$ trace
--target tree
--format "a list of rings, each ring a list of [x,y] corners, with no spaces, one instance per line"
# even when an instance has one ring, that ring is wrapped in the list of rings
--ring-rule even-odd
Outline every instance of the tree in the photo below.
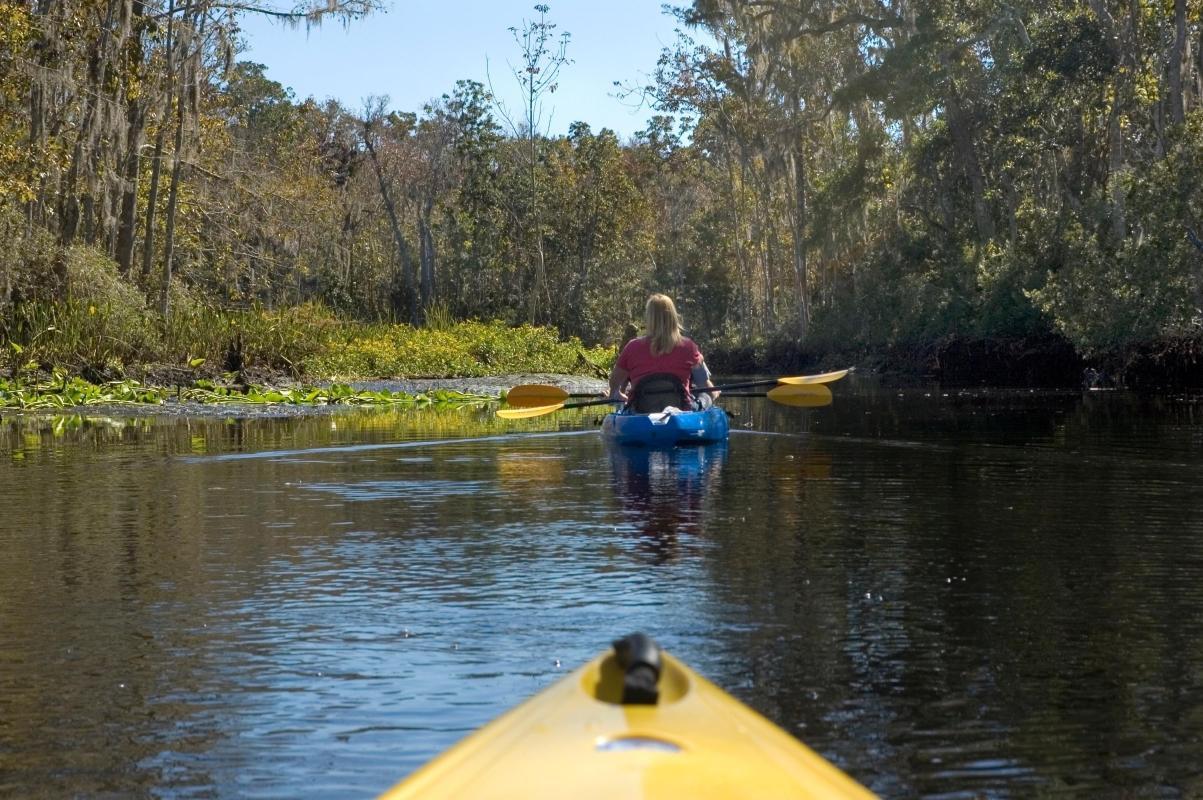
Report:
[[[386,115],[387,98],[373,98],[368,100],[363,121],[363,144],[369,155],[377,180],[382,201],[387,214],[398,258],[402,287],[408,302],[408,317],[412,324],[420,323],[421,311],[415,277],[416,267],[411,246],[400,220],[400,212],[397,194],[385,170],[379,144],[382,131],[388,134],[392,150],[401,150],[408,144],[407,140],[415,124],[414,115]]]
[[[544,99],[558,89],[558,76],[563,67],[571,63],[566,54],[571,35],[565,31],[557,37],[553,34],[558,25],[547,20],[548,7],[545,3],[533,7],[539,16],[533,21],[523,20],[522,26],[509,28],[520,51],[521,64],[512,71],[522,91],[523,104],[521,124],[516,123],[503,105],[498,105],[499,112],[506,119],[515,138],[525,138],[525,208],[515,208],[514,214],[524,229],[530,253],[531,265],[526,291],[529,305],[528,318],[536,322],[540,317],[540,303],[550,307],[552,303],[545,261],[545,224],[540,196],[539,165],[539,143],[545,135],[546,119],[542,105]]]

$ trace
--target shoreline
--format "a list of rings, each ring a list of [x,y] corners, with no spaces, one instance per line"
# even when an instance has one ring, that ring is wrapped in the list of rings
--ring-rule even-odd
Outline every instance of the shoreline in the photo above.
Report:
[[[762,348],[744,347],[707,350],[707,361],[717,374],[794,374],[834,369],[853,364],[861,371],[904,384],[933,382],[950,389],[974,386],[1039,388],[1124,389],[1145,392],[1170,392],[1203,388],[1203,335],[1159,339],[1091,353],[1080,353],[1067,339],[1054,333],[1024,336],[991,336],[947,335],[930,341],[906,343],[867,349],[814,351],[786,343],[770,344]]]
[[[384,409],[391,405],[384,402],[268,403],[251,401],[239,402],[236,394],[220,402],[206,402],[185,399],[178,400],[168,394],[161,402],[103,402],[55,407],[34,407],[0,406],[0,420],[17,416],[61,416],[65,415],[102,416],[196,418],[233,417],[248,418],[289,418],[340,413],[351,410]],[[330,379],[306,383],[284,375],[256,374],[248,385],[270,390],[299,388],[303,385],[312,388],[328,388],[337,384],[346,385],[359,392],[380,393],[402,393],[413,396],[426,396],[439,392],[452,392],[465,395],[463,405],[469,406],[486,403],[499,403],[501,392],[522,384],[551,384],[573,393],[596,393],[600,396],[609,388],[605,381],[587,376],[543,373],[513,373],[495,376],[450,378],[388,378],[346,381]],[[165,392],[189,388],[180,382],[156,381],[148,374],[143,382],[146,387]]]
[[[948,337],[938,342],[858,354],[811,353],[788,347],[771,348],[768,352],[714,349],[711,365],[716,375],[730,376],[806,374],[853,365],[862,375],[873,375],[888,385],[937,385],[947,389],[1016,388],[1047,390],[1080,390],[1118,389],[1147,393],[1171,393],[1203,387],[1203,347],[1188,339],[1087,359],[1074,352],[1061,337],[995,338]],[[128,378],[160,396],[160,402],[104,401],[34,407],[0,404],[0,418],[18,416],[92,415],[99,416],[198,418],[291,418],[338,413],[349,408],[384,408],[406,404],[386,395],[402,393],[419,399],[443,392],[464,394],[464,398],[432,398],[432,402],[472,406],[499,401],[502,392],[522,384],[551,384],[574,394],[605,394],[608,381],[594,375],[535,372],[511,372],[497,375],[435,378],[301,379],[289,371],[250,366],[233,374],[166,364],[146,364],[129,371]],[[263,401],[263,393],[326,390],[338,384],[368,395],[360,398],[335,397],[324,402]],[[213,401],[185,398],[186,392],[206,386],[220,391],[223,396]],[[23,382],[29,389],[40,383],[46,394],[54,395],[51,375],[41,371],[35,379]],[[87,375],[93,387],[120,383],[118,375]],[[239,400],[239,394],[257,395],[255,399]]]
[[[348,385],[358,390],[402,392],[413,394],[423,394],[434,391],[454,391],[469,394],[488,395],[497,400],[501,392],[522,384],[546,384],[558,386],[571,393],[591,393],[604,394],[608,387],[607,381],[587,376],[540,373],[514,373],[495,376],[456,378],[394,378],[344,381]],[[329,385],[335,381],[321,381],[314,385]]]

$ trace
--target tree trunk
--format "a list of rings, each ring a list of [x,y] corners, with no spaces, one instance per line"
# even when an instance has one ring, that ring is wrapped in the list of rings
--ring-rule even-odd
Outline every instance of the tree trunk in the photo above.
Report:
[[[64,245],[71,245],[79,231],[81,220],[84,226],[84,240],[92,244],[95,201],[95,176],[98,166],[93,162],[99,157],[92,144],[104,138],[103,132],[97,135],[99,109],[102,103],[109,101],[105,89],[108,72],[108,43],[112,32],[114,15],[121,0],[110,0],[102,23],[100,36],[89,52],[87,63],[87,83],[82,92],[85,96],[85,110],[78,128],[61,200],[60,239]],[[79,188],[81,172],[85,178],[82,193]]]
[[[436,256],[434,239],[431,228],[430,219],[433,209],[433,200],[428,200],[423,202],[418,220],[419,228],[420,252],[420,288],[422,321],[424,322],[427,311],[433,302],[435,275],[435,262]]]
[[[1111,233],[1114,244],[1118,246],[1126,236],[1126,191],[1123,183],[1124,161],[1124,140],[1118,96],[1113,106],[1108,125],[1108,182],[1111,205]]]
[[[145,105],[140,100],[133,100],[127,108],[127,152],[122,166],[121,195],[115,257],[122,275],[128,278],[132,272],[137,230],[137,193],[146,111]]]
[[[1195,73],[1195,94],[1194,99],[1196,107],[1203,105],[1203,26],[1200,26],[1200,32],[1194,55],[1195,59],[1194,69]]]
[[[157,130],[152,158],[152,166],[145,219],[145,230],[142,253],[141,273],[142,283],[148,286],[153,267],[154,240],[155,234],[155,223],[162,166],[162,155],[164,146],[165,130],[165,119]]]
[[[543,292],[546,291],[546,268],[540,205],[538,195],[537,170],[537,148],[535,120],[536,93],[533,78],[529,86],[527,115],[528,127],[530,198],[530,223],[534,237],[534,278],[532,291],[529,299],[530,305],[530,321],[537,324],[540,300]],[[550,306],[550,294],[548,290],[548,298]]]
[[[761,220],[759,224],[758,248],[761,253],[762,303],[762,323],[767,331],[775,326],[775,293],[776,261],[774,244],[777,240],[774,216],[772,212],[772,185],[763,161],[766,154],[762,154],[762,163],[759,178],[760,183],[759,200]]]
[[[117,230],[114,257],[119,266],[120,274],[128,279],[132,273],[137,230],[137,190],[147,108],[146,101],[140,96],[134,99],[127,98],[126,119],[126,153],[121,165],[120,182],[120,200],[117,217]],[[136,30],[140,20],[145,14],[146,6],[142,0],[133,0],[131,27]],[[131,70],[134,76],[140,77],[143,63],[141,46],[139,46]]]
[[[788,156],[793,185],[793,200],[790,217],[793,243],[792,253],[793,259],[795,291],[798,298],[798,338],[805,337],[810,323],[810,302],[807,271],[808,267],[805,243],[805,232],[807,220],[807,181],[803,156],[799,148],[789,150]]]
[[[160,307],[162,316],[166,319],[170,312],[170,289],[173,276],[174,240],[175,226],[178,203],[178,192],[182,166],[183,135],[185,119],[185,104],[184,91],[187,82],[181,79],[181,92],[177,103],[176,124],[172,170],[166,211],[164,245],[163,280]]]
[[[1175,0],[1174,5],[1175,27],[1175,38],[1169,56],[1169,98],[1172,123],[1176,125],[1185,122],[1185,101],[1183,75],[1184,58],[1187,48],[1187,0]]]
[[[170,292],[174,266],[173,262],[175,243],[174,238],[178,201],[179,184],[182,171],[184,138],[188,90],[190,82],[198,79],[196,68],[189,68],[188,52],[184,52],[185,59],[180,59],[180,74],[178,98],[176,104],[176,125],[173,144],[174,148],[172,170],[166,211],[164,245],[163,279],[160,309],[164,319],[168,318],[170,311]],[[181,30],[176,47],[192,42],[192,36],[185,37],[194,0],[186,0],[181,17]]]
[[[399,257],[402,275],[402,284],[410,305],[410,324],[418,324],[418,299],[414,284],[414,266],[412,252],[401,228],[395,205],[391,197],[386,179],[381,166],[373,143],[370,125],[365,121],[363,134],[364,142],[378,180],[378,185],[390,224],[395,246]]]
[[[175,47],[174,32],[175,0],[168,0],[168,24],[165,45],[166,75],[164,113],[157,130],[153,155],[145,224],[145,235],[143,245],[141,273],[143,285],[148,286],[152,274],[155,230],[155,221],[162,166],[162,158],[167,121],[170,117],[173,109],[175,76],[174,59]]]
[[[739,299],[741,315],[741,326],[746,339],[751,339],[752,333],[750,328],[752,315],[751,280],[743,239],[745,232],[735,164],[730,152],[729,146],[724,146],[722,152],[728,176],[727,188],[730,193],[730,208],[732,216],[733,243],[739,276]]]
[[[995,238],[995,227],[985,196],[985,180],[980,161],[977,154],[970,123],[964,111],[957,87],[952,84],[946,98],[947,117],[949,131],[962,171],[970,185],[975,221],[979,242],[985,243]]]

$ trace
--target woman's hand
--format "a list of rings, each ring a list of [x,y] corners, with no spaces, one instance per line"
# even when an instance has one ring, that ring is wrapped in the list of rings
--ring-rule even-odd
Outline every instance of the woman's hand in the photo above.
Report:
[[[628,399],[628,394],[624,391],[629,381],[629,372],[616,364],[613,368],[610,375],[609,382],[610,397],[612,400],[621,401],[625,404]]]

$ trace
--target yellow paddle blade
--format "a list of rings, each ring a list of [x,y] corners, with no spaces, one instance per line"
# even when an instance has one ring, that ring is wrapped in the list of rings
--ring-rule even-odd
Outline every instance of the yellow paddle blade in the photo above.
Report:
[[[803,376],[783,377],[778,379],[778,383],[788,385],[799,385],[822,384],[833,382],[839,380],[847,375],[852,369],[844,369],[836,371],[812,375]]]
[[[781,385],[770,390],[766,396],[775,402],[785,405],[797,407],[819,407],[830,405],[833,399],[831,390],[826,385]]]
[[[505,401],[509,406],[524,408],[540,407],[565,402],[570,396],[568,392],[561,388],[553,385],[537,384],[515,386],[507,392]]]
[[[557,403],[553,404],[532,407],[512,408],[503,408],[497,411],[497,416],[504,419],[520,419],[534,417],[555,412],[563,408],[565,403]]]

